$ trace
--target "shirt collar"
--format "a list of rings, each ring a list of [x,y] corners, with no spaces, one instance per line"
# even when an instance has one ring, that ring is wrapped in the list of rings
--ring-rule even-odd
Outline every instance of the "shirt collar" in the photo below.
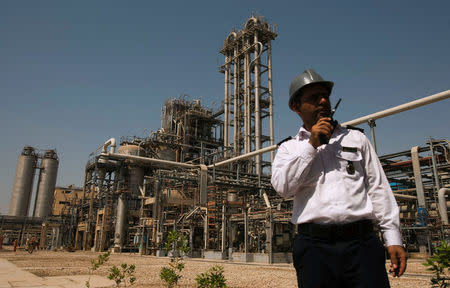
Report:
[[[309,138],[311,134],[311,133],[304,128],[304,126],[301,126],[297,135],[298,135],[298,139],[301,140],[309,139]]]

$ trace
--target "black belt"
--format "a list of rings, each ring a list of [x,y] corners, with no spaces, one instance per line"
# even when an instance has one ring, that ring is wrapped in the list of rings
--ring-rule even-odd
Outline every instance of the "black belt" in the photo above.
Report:
[[[374,226],[371,220],[362,220],[354,222],[345,224],[326,224],[304,223],[298,225],[298,233],[309,236],[313,238],[321,239],[326,240],[346,240],[357,239],[364,236],[373,231]]]

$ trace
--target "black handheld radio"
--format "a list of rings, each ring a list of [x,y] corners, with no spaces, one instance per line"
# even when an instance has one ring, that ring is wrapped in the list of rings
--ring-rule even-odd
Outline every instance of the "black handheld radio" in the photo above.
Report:
[[[332,110],[330,114],[331,121],[332,127],[333,125],[333,131],[336,126],[338,122],[333,119],[333,116],[340,103],[342,99],[340,97],[339,99],[335,106]],[[326,135],[322,134],[320,134],[320,141],[321,145],[326,144],[328,144],[329,140],[330,139],[327,139]]]

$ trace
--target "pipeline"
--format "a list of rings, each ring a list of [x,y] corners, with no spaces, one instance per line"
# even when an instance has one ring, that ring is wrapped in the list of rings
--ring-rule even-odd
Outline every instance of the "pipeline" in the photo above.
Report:
[[[107,147],[110,146],[110,153],[115,153],[116,144],[116,140],[115,138],[111,138],[103,144],[103,146],[102,153],[106,153],[107,151]]]

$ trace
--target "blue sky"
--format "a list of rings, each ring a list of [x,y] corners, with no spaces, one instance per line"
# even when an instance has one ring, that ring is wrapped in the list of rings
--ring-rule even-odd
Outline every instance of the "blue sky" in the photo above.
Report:
[[[225,38],[233,28],[240,29],[251,14],[261,15],[277,27],[278,38],[273,42],[273,75],[275,111],[275,139],[280,140],[297,132],[300,120],[287,106],[289,83],[297,74],[310,67],[335,84],[332,100],[342,97],[342,102],[334,118],[343,122],[450,89],[450,40],[449,1],[173,1],[13,1],[2,0],[0,4],[0,160],[0,214],[7,214],[17,159],[24,145],[29,145],[42,149],[56,148],[61,161],[57,185],[82,185],[84,166],[90,153],[110,137],[141,136],[160,127],[161,108],[165,99],[186,94],[193,99],[201,98],[203,104],[217,108],[223,100],[223,74],[218,72],[218,67],[224,60],[219,51]],[[379,155],[407,150],[416,145],[424,146],[429,136],[450,139],[448,115],[450,100],[444,101],[378,120],[376,130]],[[363,125],[369,135],[368,127]]]

